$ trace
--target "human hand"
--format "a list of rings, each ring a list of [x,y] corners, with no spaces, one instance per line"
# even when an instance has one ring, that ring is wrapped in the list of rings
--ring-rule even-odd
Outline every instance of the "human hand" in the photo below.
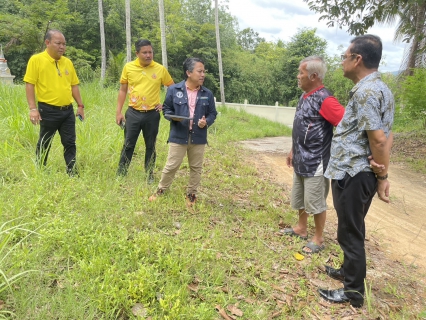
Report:
[[[198,125],[200,128],[204,128],[207,124],[205,116],[203,116],[200,120],[199,118]]]
[[[125,122],[125,118],[124,117],[121,113],[117,113],[116,116],[116,124],[120,126],[121,126],[122,123]]]
[[[372,169],[375,174],[381,173],[385,168],[385,166],[381,164],[376,163],[374,160],[372,155],[371,154],[368,158],[370,164],[370,168]]]
[[[163,107],[163,105],[162,104],[158,104],[155,106],[155,110],[158,112],[162,111]]]
[[[390,184],[388,180],[387,179],[385,180],[377,180],[378,182],[377,192],[379,199],[387,203],[389,203],[390,202],[389,195]]]
[[[42,119],[38,110],[39,109],[31,109],[30,112],[30,120],[33,125],[38,125]]]
[[[82,122],[85,119],[84,110],[83,108],[78,108],[76,113],[76,117],[79,117]]]

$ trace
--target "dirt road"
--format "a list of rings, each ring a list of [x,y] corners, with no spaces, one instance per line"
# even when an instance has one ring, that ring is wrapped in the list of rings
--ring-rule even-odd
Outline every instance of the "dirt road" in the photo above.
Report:
[[[378,242],[381,248],[391,259],[396,260],[404,264],[417,266],[426,271],[426,176],[414,173],[399,165],[391,165],[389,172],[389,180],[391,184],[391,204],[386,204],[375,197],[366,218],[367,239],[372,239]],[[291,147],[291,137],[274,137],[244,141],[243,143],[246,147],[258,152],[259,156],[254,158],[259,164],[258,168],[262,168],[273,173],[277,182],[291,187],[293,170],[287,167],[285,161],[287,154]],[[326,229],[336,229],[336,216],[330,194],[328,200],[329,208]]]

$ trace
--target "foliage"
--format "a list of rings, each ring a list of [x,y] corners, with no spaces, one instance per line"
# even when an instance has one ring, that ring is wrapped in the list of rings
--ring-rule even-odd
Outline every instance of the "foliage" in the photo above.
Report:
[[[259,36],[259,33],[250,28],[248,28],[241,30],[237,35],[237,41],[240,46],[245,50],[252,52],[258,47],[258,45],[265,42],[265,39]]]
[[[378,21],[382,21],[387,16],[392,15],[396,15],[403,6],[407,6],[417,2],[423,2],[423,0],[395,0],[391,1],[383,0],[340,0],[336,1],[324,0],[303,0],[309,4],[310,9],[322,14],[320,20],[328,20],[328,26],[333,27],[336,23],[340,28],[346,26],[349,33],[357,35],[363,34]]]
[[[416,69],[412,76],[408,76],[402,81],[401,86],[401,104],[402,102],[401,108],[404,114],[408,115],[411,119],[415,119],[423,121],[423,128],[426,128],[426,97],[424,93],[426,90],[426,69]]]
[[[345,0],[332,1],[328,0],[303,0],[309,4],[310,9],[322,14],[319,20],[327,20],[328,27],[332,27],[336,24],[341,28],[346,26],[349,33],[356,35],[365,34],[371,27],[377,23],[385,23],[392,24],[397,20],[397,26],[395,32],[395,40],[402,40],[409,43],[409,48],[406,52],[402,68],[408,73],[410,68],[419,67],[424,66],[424,60],[426,53],[426,44],[424,37],[426,30],[426,1],[424,0]]]

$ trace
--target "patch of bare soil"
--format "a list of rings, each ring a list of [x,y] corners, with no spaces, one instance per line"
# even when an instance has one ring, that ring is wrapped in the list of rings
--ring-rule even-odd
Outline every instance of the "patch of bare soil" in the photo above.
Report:
[[[426,312],[425,301],[426,295],[425,284],[426,256],[426,221],[425,217],[426,201],[426,175],[410,171],[402,164],[392,164],[388,174],[391,186],[391,204],[386,204],[375,197],[366,218],[366,247],[368,264],[367,281],[372,284],[372,293],[375,303],[374,307],[380,318],[387,319],[390,314],[396,314],[408,306],[414,310],[415,315]],[[243,141],[244,146],[256,152],[256,156],[251,156],[248,162],[253,162],[259,173],[263,174],[274,183],[282,185],[285,193],[289,194],[291,190],[293,169],[286,166],[286,156],[291,147],[291,137],[277,137]],[[324,234],[327,245],[336,244],[337,219],[330,194],[327,200],[329,208]],[[415,150],[409,151],[411,145],[415,148],[419,146],[419,142],[401,143],[395,135],[395,144],[405,152],[417,154]],[[332,252],[325,262],[338,262],[339,251]]]

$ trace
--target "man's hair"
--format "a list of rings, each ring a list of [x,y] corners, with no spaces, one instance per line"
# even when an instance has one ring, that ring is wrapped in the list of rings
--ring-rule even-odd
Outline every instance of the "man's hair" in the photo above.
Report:
[[[350,48],[351,53],[355,53],[361,55],[364,64],[366,68],[371,69],[377,69],[379,66],[382,54],[382,43],[380,37],[373,35],[368,34],[364,35],[358,36],[349,41],[352,45],[351,50]]]
[[[56,33],[58,33],[62,34],[62,32],[56,29],[51,29],[46,32],[44,40],[52,41],[51,40],[52,36]]]
[[[306,69],[308,72],[309,76],[310,76],[315,73],[316,73],[319,79],[323,80],[327,71],[327,67],[325,62],[323,58],[320,56],[316,56],[315,55],[307,57],[300,62],[300,65],[304,63],[306,63]]]
[[[153,48],[151,42],[149,40],[145,39],[140,39],[135,42],[135,48],[136,52],[139,52],[141,48],[142,47],[147,46],[151,46],[151,48]]]
[[[199,62],[203,64],[204,66],[204,61],[199,58],[191,57],[189,57],[184,61],[183,66],[184,75],[185,81],[188,77],[186,71],[193,72],[196,63]]]

